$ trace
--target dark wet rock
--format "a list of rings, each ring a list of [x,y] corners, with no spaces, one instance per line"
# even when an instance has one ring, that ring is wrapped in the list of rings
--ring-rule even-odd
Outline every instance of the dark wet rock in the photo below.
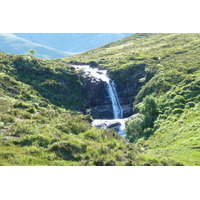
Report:
[[[84,109],[91,109],[91,114],[94,119],[113,119],[113,113],[111,100],[108,94],[107,88],[107,84],[103,81],[97,78],[91,76],[91,75],[88,71],[80,70],[79,74],[80,80],[82,84],[81,91],[82,97],[84,104]],[[122,107],[123,111],[123,117],[130,117],[133,113],[133,103],[142,85],[140,81],[141,78],[145,77],[144,65],[139,65],[134,68],[132,68],[125,70],[112,72],[109,73],[110,77],[114,79],[117,93],[118,93],[119,101]],[[98,73],[102,73],[101,71]],[[126,79],[123,78],[126,77]]]
[[[105,82],[101,81],[101,80],[90,77],[82,77],[80,78],[82,85],[82,90],[81,88],[82,97],[87,108],[88,107],[94,107],[100,105],[107,104],[111,103],[108,94],[106,87],[106,86]]]
[[[123,114],[124,118],[126,118],[132,115],[133,113],[133,105],[131,104],[121,104],[121,106],[123,110]]]
[[[116,71],[110,73],[111,78],[115,80],[116,88],[118,92],[118,96],[121,104],[131,104],[134,102],[135,98],[140,90],[142,85],[142,84],[140,81],[140,79],[145,77],[146,75],[145,69],[145,65],[141,64],[142,65],[138,65],[129,69]]]
[[[113,119],[113,115],[112,104],[102,104],[104,105],[99,105],[94,107],[90,107],[91,111],[91,115],[92,115],[94,119]]]
[[[91,115],[96,119],[104,119],[102,118],[112,119],[113,117],[113,113],[111,101],[106,87],[107,87],[106,83],[101,80],[93,78],[88,75],[84,74],[84,76],[82,76],[81,75],[80,80],[82,84],[81,92],[82,96],[86,109],[91,109]]]
[[[82,95],[83,100],[85,104],[85,107],[91,109],[91,115],[92,115],[94,119],[112,119],[113,117],[113,112],[112,107],[111,100],[108,94],[107,88],[107,84],[101,80],[88,76],[84,74],[84,77],[83,74],[80,78],[82,85],[81,93]],[[124,117],[129,117],[133,112],[132,105],[132,101],[130,104],[128,100],[124,98],[120,98],[119,100],[123,110],[123,113]]]

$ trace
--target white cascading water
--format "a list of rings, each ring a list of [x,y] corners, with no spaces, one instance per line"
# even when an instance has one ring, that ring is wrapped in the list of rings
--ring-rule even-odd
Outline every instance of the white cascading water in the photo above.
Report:
[[[72,66],[77,70],[84,70],[85,75],[91,76],[101,80],[106,83],[109,96],[111,100],[113,111],[113,119],[116,119],[120,124],[120,126],[118,132],[120,135],[124,135],[125,125],[125,121],[121,118],[123,118],[123,111],[119,101],[115,86],[114,82],[109,78],[107,74],[107,70],[100,70],[97,68],[92,68],[88,65],[70,65]],[[108,122],[113,120],[94,120],[92,124],[95,126],[99,126],[101,123],[101,127],[105,128],[107,124],[105,123],[110,123]]]
[[[123,117],[123,111],[121,106],[119,102],[118,96],[116,91],[115,86],[113,81],[109,79],[108,83],[107,81],[106,84],[107,82],[107,87],[109,95],[111,99],[113,111],[113,118],[116,119],[122,119]]]

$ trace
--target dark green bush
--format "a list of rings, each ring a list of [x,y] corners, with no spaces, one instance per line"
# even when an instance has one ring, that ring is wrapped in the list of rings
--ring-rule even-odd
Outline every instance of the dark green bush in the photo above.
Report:
[[[188,102],[185,107],[188,108],[190,108],[195,107],[195,103],[193,102]]]
[[[4,122],[4,124],[7,124],[15,122],[15,117],[11,115],[5,114],[1,115],[0,116],[0,121]]]
[[[98,157],[95,161],[94,159],[93,163],[96,167],[97,166],[115,166],[116,164],[116,160],[115,162],[114,158],[108,158],[104,156],[102,156]]]
[[[32,114],[36,112],[36,110],[32,107],[33,108],[29,108],[27,111]]]
[[[49,150],[55,152],[58,156],[64,158],[62,159],[71,160],[80,160],[80,155],[78,154],[85,153],[87,150],[87,145],[82,142],[78,140],[71,140],[69,141],[63,141],[57,142],[53,144],[49,147]]]
[[[15,125],[14,123],[14,127],[13,125],[11,131],[12,131],[12,135],[16,136],[25,135],[23,134],[28,135],[32,135],[37,133],[37,130],[33,127],[29,126],[28,124],[22,123],[16,123]]]
[[[131,142],[133,142],[143,136],[148,137],[153,133],[153,130],[154,122],[158,116],[158,112],[157,103],[153,97],[151,96],[146,96],[143,100],[140,106],[137,107],[139,114],[132,118],[128,120],[128,124],[127,122],[125,133],[126,133],[126,138]],[[146,132],[144,131],[145,129],[146,131]]]
[[[180,103],[184,104],[185,102],[185,101],[184,97],[180,95],[176,95],[174,99],[174,103]]]
[[[87,130],[87,131],[80,134],[80,136],[84,138],[84,139],[95,140],[96,140],[100,139],[100,135],[99,130],[95,129],[97,128],[93,128],[89,130]]]
[[[159,58],[157,57],[152,57],[153,60],[159,60]]]
[[[99,158],[93,161],[93,164],[96,166],[105,166],[106,159],[104,157],[100,157],[102,158]]]
[[[184,112],[184,110],[180,108],[177,108],[173,110],[172,114],[180,114]]]
[[[110,159],[105,162],[105,166],[115,166],[116,165],[116,161],[114,159]]]
[[[127,139],[131,142],[133,142],[140,137],[143,133],[143,132],[145,125],[145,116],[141,114],[136,115],[138,116],[132,117],[132,118],[128,120],[128,122],[126,126],[126,130],[125,131]]]
[[[29,108],[29,104],[22,102],[18,102],[14,104],[13,107],[16,108],[20,108],[25,109]]]
[[[113,149],[117,147],[117,141],[110,141],[107,145],[108,147]]]
[[[16,140],[15,142],[14,140],[14,143],[22,146],[33,146],[31,145],[41,147],[46,147],[51,143],[51,139],[48,137],[44,135],[40,134],[36,135],[31,135],[25,136]]]

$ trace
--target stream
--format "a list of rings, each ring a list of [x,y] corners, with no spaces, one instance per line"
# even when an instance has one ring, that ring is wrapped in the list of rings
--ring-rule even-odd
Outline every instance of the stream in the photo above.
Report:
[[[128,119],[123,119],[123,110],[120,104],[114,81],[110,79],[107,73],[107,70],[102,70],[97,68],[93,68],[88,65],[70,65],[72,66],[76,69],[74,70],[84,71],[84,75],[87,76],[93,77],[104,82],[109,95],[112,106],[113,115],[113,119],[94,119],[92,123],[92,125],[98,128],[112,128],[122,136],[125,136],[125,121]]]

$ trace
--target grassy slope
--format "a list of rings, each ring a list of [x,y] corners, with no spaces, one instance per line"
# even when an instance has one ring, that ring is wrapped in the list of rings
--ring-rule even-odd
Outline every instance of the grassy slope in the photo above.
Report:
[[[92,127],[88,121],[91,116],[85,116],[75,111],[82,106],[80,94],[80,88],[81,84],[78,77],[65,62],[52,60],[46,61],[28,56],[11,55],[0,53],[0,165],[175,165],[178,163],[173,160],[157,159],[153,156],[148,156],[145,154],[141,154],[139,150],[133,144],[129,144],[116,133],[110,130],[99,130]]]
[[[200,127],[199,123],[200,117],[200,67],[200,51],[199,47],[200,41],[200,34],[137,34],[125,38],[119,41],[105,45],[99,48],[74,56],[65,59],[65,61],[71,62],[92,63],[96,63],[100,66],[108,69],[112,78],[122,84],[126,79],[126,77],[138,72],[142,66],[145,66],[146,76],[141,81],[143,85],[135,100],[135,105],[139,104],[145,96],[150,94],[154,95],[158,103],[160,113],[155,125],[156,132],[147,139],[141,138],[136,144],[145,148],[147,154],[163,158],[170,158],[187,165],[200,165],[199,156],[200,158],[200,142],[199,137]]]

